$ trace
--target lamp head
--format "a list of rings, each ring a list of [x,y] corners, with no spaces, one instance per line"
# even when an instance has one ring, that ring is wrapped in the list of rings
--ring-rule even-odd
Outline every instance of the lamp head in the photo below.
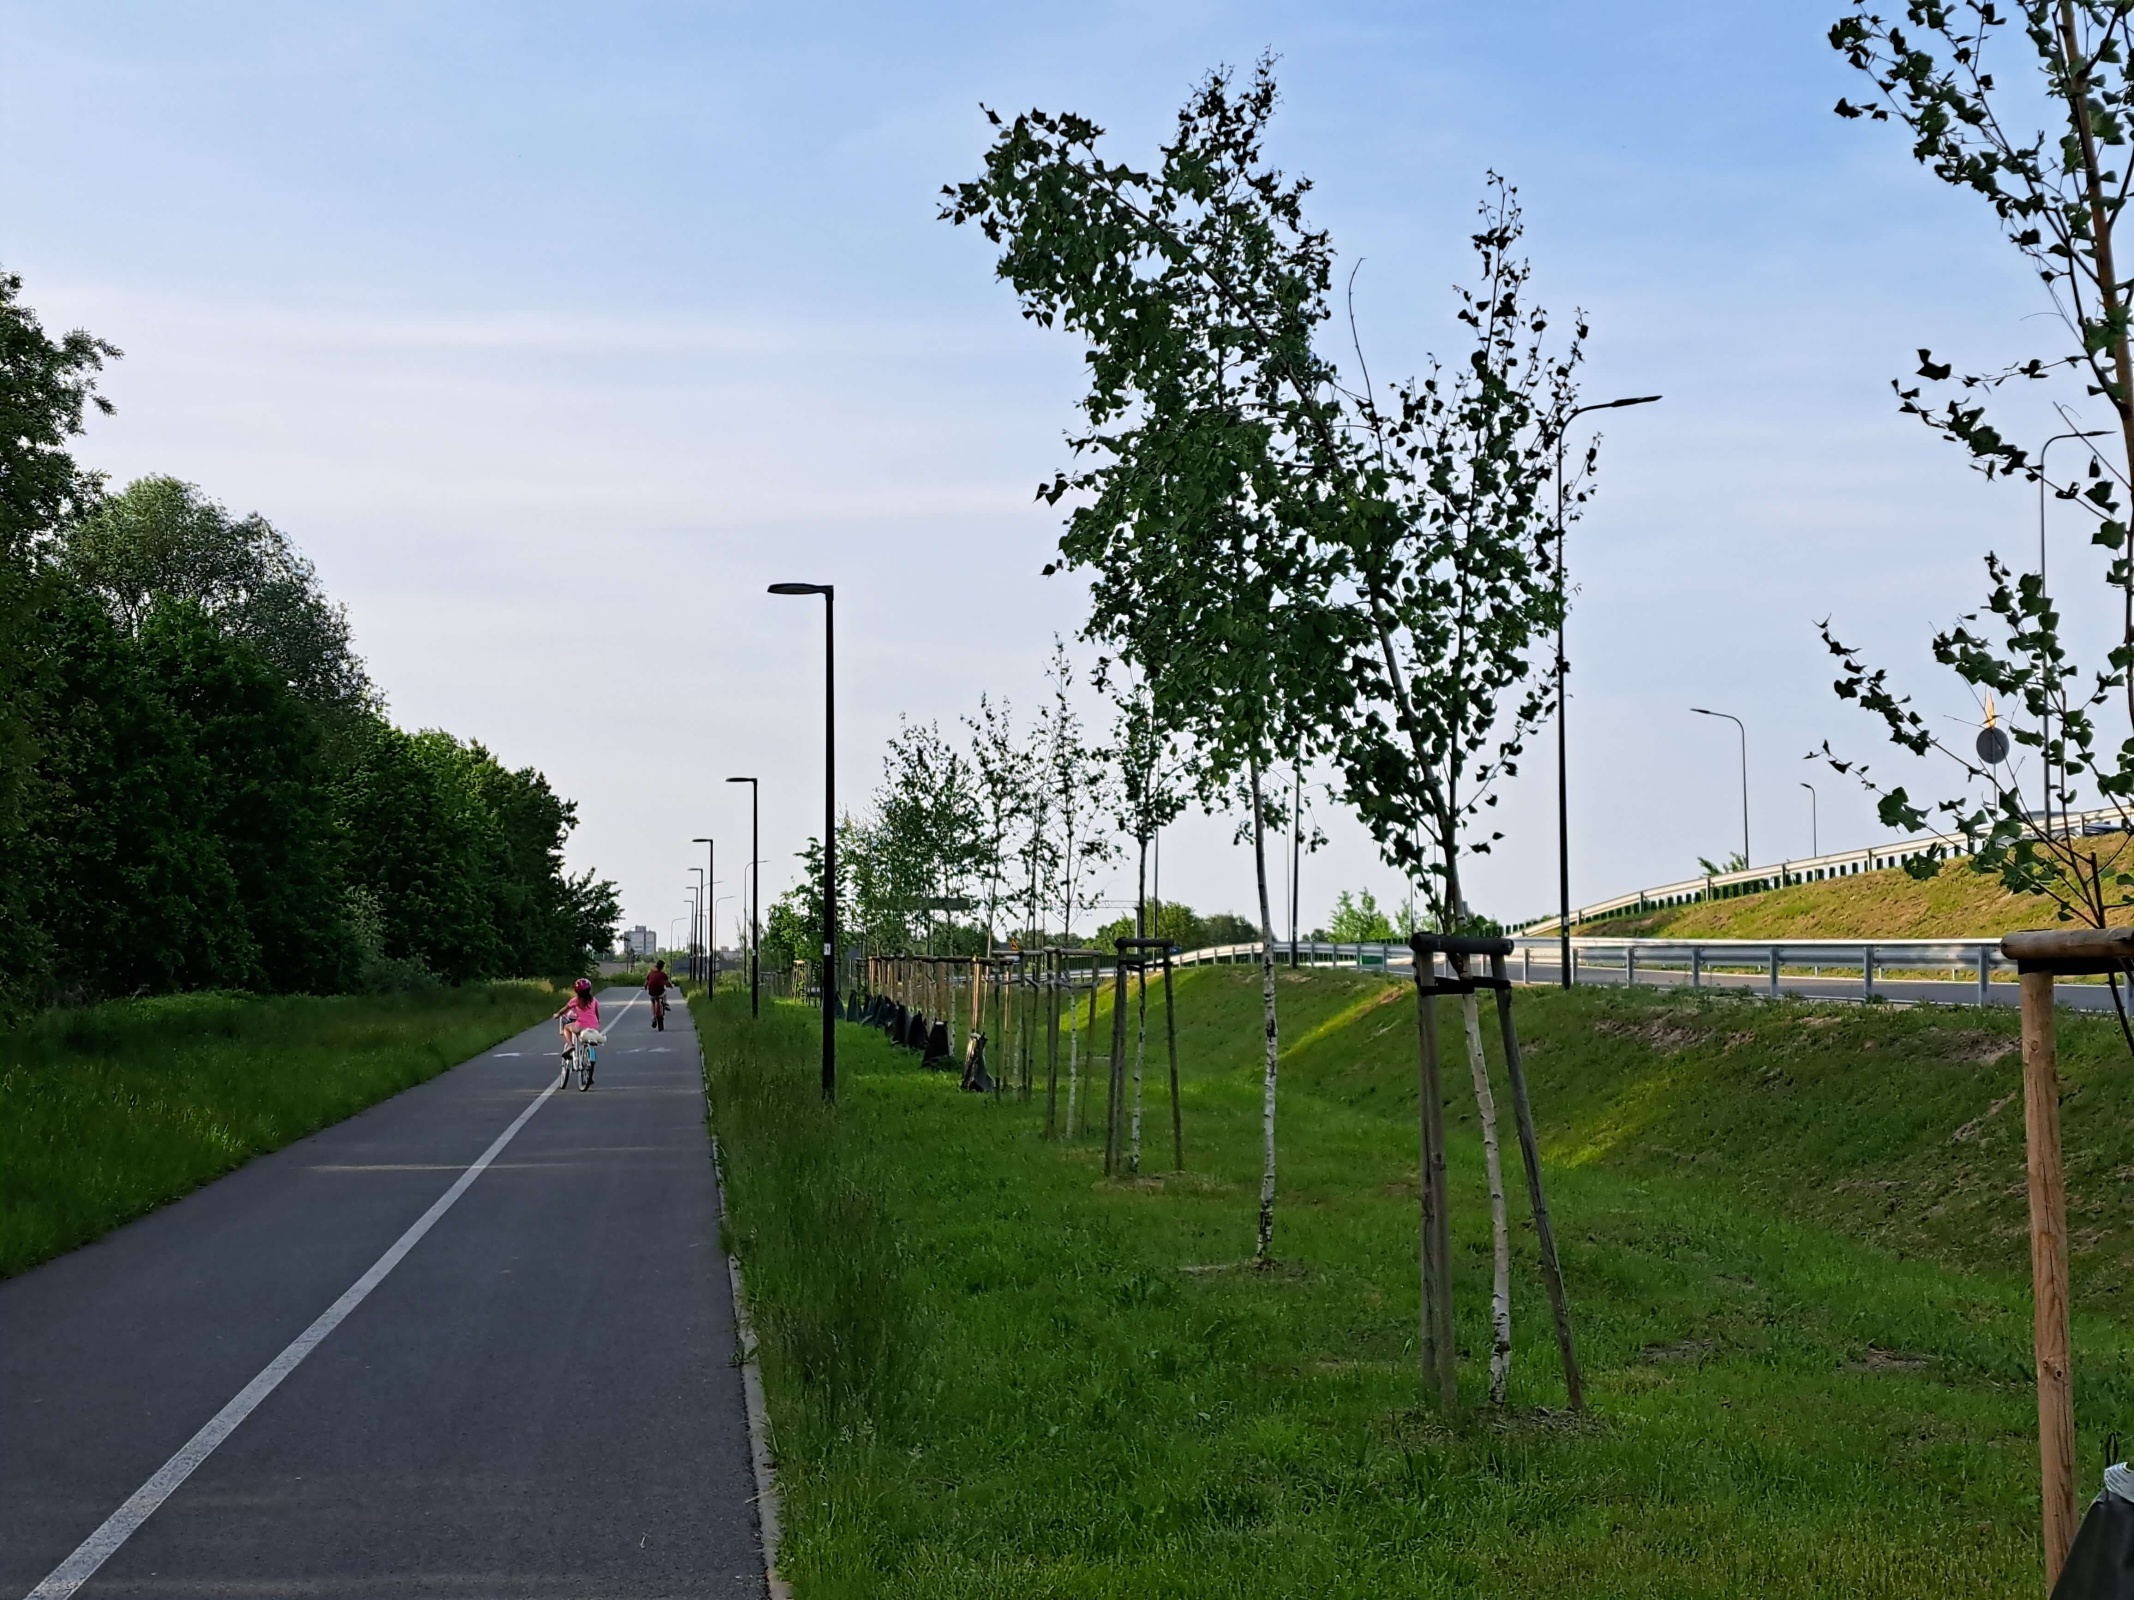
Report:
[[[1622,398],[1604,404],[1596,409],[1612,409],[1657,402],[1664,397],[1658,395]]]
[[[795,582],[784,582],[768,585],[768,593],[780,595],[805,595],[826,594],[831,592],[830,586]]]
[[[752,777],[729,777],[725,781],[729,783],[754,783],[758,781]]]

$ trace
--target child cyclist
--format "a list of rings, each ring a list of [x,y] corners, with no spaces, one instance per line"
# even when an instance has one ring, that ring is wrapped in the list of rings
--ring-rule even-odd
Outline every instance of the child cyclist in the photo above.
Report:
[[[591,980],[581,978],[575,981],[573,995],[556,1014],[563,1040],[562,1056],[567,1068],[579,1033],[588,1030],[597,1030],[600,1022],[599,1001],[593,996]]]
[[[673,981],[665,969],[664,959],[656,959],[646,977],[644,986],[651,998],[652,1025],[655,1029],[663,1031],[667,1003],[666,995]]]

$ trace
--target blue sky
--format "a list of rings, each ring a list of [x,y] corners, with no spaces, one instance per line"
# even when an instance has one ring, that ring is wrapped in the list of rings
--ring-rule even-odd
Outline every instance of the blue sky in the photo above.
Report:
[[[444,726],[546,770],[582,807],[573,857],[621,880],[628,917],[664,927],[678,912],[692,834],[742,842],[741,771],[764,776],[766,889],[775,893],[818,813],[817,618],[762,586],[791,576],[839,583],[843,782],[858,795],[898,714],[953,721],[985,690],[1033,706],[1050,640],[1081,620],[1074,587],[1040,577],[1055,521],[1030,490],[1059,464],[1079,382],[1071,341],[1021,323],[980,239],[934,220],[938,188],[973,172],[986,137],[979,106],[1076,108],[1105,124],[1121,157],[1145,155],[1200,72],[1275,51],[1285,98],[1272,149],[1317,185],[1311,210],[1360,273],[1357,305],[1375,373],[1393,377],[1455,343],[1451,291],[1487,169],[1521,186],[1540,299],[1593,318],[1588,396],[1661,392],[1666,401],[1609,423],[1598,503],[1574,542],[1574,896],[1584,899],[1684,875],[1739,842],[1733,730],[1687,712],[1707,703],[1747,719],[1755,856],[1805,855],[1812,781],[1826,850],[1875,836],[1867,803],[1801,756],[1824,738],[1872,754],[1871,728],[1835,701],[1813,623],[1826,615],[1903,671],[1934,714],[1971,719],[1970,699],[1926,662],[1927,633],[1979,594],[1980,555],[2035,546],[2035,503],[2019,488],[1986,486],[1889,401],[1922,344],[1980,366],[2050,346],[2040,297],[1981,211],[1911,164],[1896,131],[1839,122],[1830,104],[1862,88],[1822,40],[1838,4],[957,6],[0,4],[0,255],[53,326],[86,325],[126,349],[83,454],[118,476],[170,471],[284,527],[320,566],[403,723]],[[1554,903],[1553,761],[1539,759],[1504,795],[1506,841],[1469,890],[1481,910],[1522,918]],[[1166,890],[1203,907],[1247,906],[1251,867],[1223,822],[1183,823],[1165,851]],[[1396,888],[1356,830],[1328,813],[1329,848],[1305,868],[1307,925],[1346,887]],[[2057,571],[2096,569],[2071,523]],[[2013,418],[2043,437],[2040,396]]]

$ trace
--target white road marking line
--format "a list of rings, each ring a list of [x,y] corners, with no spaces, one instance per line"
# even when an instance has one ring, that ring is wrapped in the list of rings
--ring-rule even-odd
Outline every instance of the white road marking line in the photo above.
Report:
[[[560,1086],[551,1082],[537,1096],[421,1217],[349,1288],[232,1399],[27,1596],[25,1600],[68,1600],[333,1330],[343,1322],[449,1210]],[[617,1022],[637,1003],[633,1000],[616,1017]]]

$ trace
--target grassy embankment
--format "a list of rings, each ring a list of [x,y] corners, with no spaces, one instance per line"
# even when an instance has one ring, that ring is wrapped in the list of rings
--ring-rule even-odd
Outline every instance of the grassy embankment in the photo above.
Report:
[[[2012,1015],[1766,1004],[1719,995],[1522,992],[1519,1003],[1589,1385],[1590,1415],[1567,1418],[1526,1228],[1516,1234],[1516,1371],[1506,1414],[1477,1405],[1486,1339],[1487,1221],[1469,1093],[1450,1093],[1457,1295],[1469,1409],[1447,1419],[1417,1401],[1413,1016],[1405,991],[1356,974],[1286,974],[1278,1268],[1247,1269],[1258,1162],[1257,1010],[1253,974],[1198,969],[1179,985],[1189,1172],[1107,1183],[1094,1141],[1043,1142],[1041,1107],[966,1095],[868,1033],[844,1031],[841,1107],[826,1116],[815,1094],[814,1015],[782,1004],[753,1029],[731,1009],[700,1015],[740,1250],[755,1303],[787,1500],[787,1569],[805,1600],[861,1595],[2029,1596],[2039,1592],[2021,1109]],[[2127,1318],[2134,1075],[2110,1025],[2069,1017],[2064,1026],[2083,1480],[2095,1480],[2104,1428],[2134,1416],[2134,1337]]]
[[[2057,905],[2046,896],[2009,894],[1996,876],[1977,873],[1962,860],[1944,863],[1936,877],[1915,881],[1899,867],[1771,890],[1761,893],[1608,918],[1578,926],[1579,934],[1603,937],[1790,939],[1918,939],[1997,938],[2013,930],[2057,926]]]
[[[0,1278],[84,1243],[261,1155],[427,1079],[531,1024],[559,1004],[559,992],[544,982],[491,984],[383,997],[257,997],[200,993],[48,1012],[0,1038]]]

